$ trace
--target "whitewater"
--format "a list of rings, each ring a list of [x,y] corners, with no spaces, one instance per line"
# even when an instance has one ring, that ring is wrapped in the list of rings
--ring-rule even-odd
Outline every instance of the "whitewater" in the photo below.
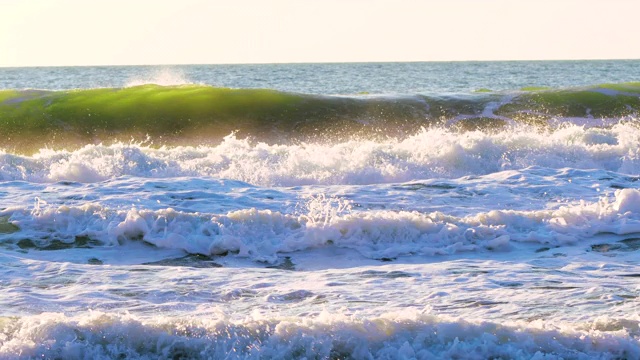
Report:
[[[619,61],[232,65],[149,67],[0,68],[0,359],[552,359],[640,359],[640,126],[640,61]]]

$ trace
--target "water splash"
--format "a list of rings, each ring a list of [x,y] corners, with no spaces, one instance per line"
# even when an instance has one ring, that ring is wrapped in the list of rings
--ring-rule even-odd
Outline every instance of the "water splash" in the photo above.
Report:
[[[156,71],[144,77],[138,77],[131,79],[126,82],[125,87],[132,87],[153,84],[163,86],[173,86],[195,84],[194,82],[190,81],[182,70],[170,68],[164,68]]]
[[[317,226],[329,226],[334,220],[351,213],[352,205],[352,201],[335,196],[327,196],[322,193],[320,194],[309,196],[306,202],[301,205],[306,209],[306,214],[302,215],[302,218],[306,220],[308,224],[311,224]]]

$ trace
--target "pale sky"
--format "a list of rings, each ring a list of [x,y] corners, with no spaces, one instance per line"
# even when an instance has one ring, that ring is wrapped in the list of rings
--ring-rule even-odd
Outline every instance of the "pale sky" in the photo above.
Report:
[[[492,60],[578,59],[640,59],[640,0],[301,0],[0,0],[0,66],[110,65],[329,62]]]

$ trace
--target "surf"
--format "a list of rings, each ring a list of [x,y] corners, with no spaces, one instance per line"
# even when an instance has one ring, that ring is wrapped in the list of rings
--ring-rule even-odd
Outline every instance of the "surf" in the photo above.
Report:
[[[223,88],[204,85],[144,85],[121,88],[102,88],[52,91],[46,90],[0,90],[0,132],[6,135],[0,140],[0,147],[22,153],[32,153],[44,147],[55,149],[76,148],[89,144],[110,143],[126,141],[149,141],[156,146],[204,145],[216,143],[231,133],[269,143],[283,143],[319,141],[345,141],[354,137],[376,139],[395,137],[403,138],[414,134],[424,127],[442,127],[462,131],[489,131],[522,124],[543,128],[555,128],[567,122],[593,126],[607,126],[623,120],[634,121],[640,108],[640,83],[598,84],[585,88],[519,90],[504,92],[483,91],[479,93],[429,96],[425,95],[369,95],[337,96],[292,93],[267,89],[245,89]]]
[[[226,135],[219,143],[208,146],[157,146],[132,142],[90,145],[70,150],[41,149],[31,155],[0,151],[0,180],[51,183],[66,181],[93,183],[129,176],[142,178],[209,177],[241,181],[259,186],[344,185],[362,185],[380,183],[398,183],[431,178],[449,179],[470,175],[485,175],[496,172],[530,167],[596,169],[634,174],[640,172],[640,156],[637,145],[640,141],[640,130],[634,122],[625,122],[602,128],[568,125],[551,130],[524,125],[489,132],[479,130],[463,132],[439,127],[423,128],[416,133],[403,139],[352,139],[342,142],[305,142],[290,144],[271,144],[239,137],[235,134]]]

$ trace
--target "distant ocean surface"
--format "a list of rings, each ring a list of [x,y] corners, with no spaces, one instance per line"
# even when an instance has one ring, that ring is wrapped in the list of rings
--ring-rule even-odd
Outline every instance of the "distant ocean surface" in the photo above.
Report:
[[[0,68],[0,359],[640,359],[640,60],[600,61],[468,62]]]

